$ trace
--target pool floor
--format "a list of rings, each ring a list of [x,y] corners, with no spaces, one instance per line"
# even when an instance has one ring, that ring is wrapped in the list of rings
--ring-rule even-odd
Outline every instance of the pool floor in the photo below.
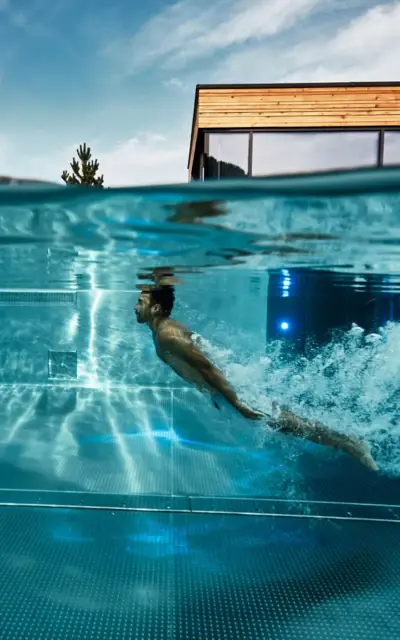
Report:
[[[304,636],[309,640],[383,640],[400,637],[400,525],[393,523],[322,518],[241,516],[226,514],[152,513],[90,508],[41,508],[3,505],[0,515],[1,546],[0,551],[0,637],[9,640],[121,639],[158,640],[169,638],[224,640],[298,639]]]

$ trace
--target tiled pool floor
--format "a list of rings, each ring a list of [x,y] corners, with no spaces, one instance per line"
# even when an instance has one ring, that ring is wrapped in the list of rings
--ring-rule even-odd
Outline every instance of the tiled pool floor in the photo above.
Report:
[[[152,513],[90,509],[40,508],[4,505],[0,510],[0,637],[9,640],[63,640],[80,638],[94,640],[156,640],[176,638],[184,640],[270,640],[306,638],[310,640],[383,640],[400,637],[400,525],[384,522],[277,517],[240,516],[227,514]]]

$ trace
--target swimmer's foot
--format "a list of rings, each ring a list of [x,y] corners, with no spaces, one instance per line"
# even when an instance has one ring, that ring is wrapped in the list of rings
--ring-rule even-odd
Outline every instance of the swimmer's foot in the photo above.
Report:
[[[372,457],[369,445],[365,442],[354,438],[348,438],[341,448],[347,453],[357,460],[360,464],[373,471],[378,471],[378,467],[376,463]]]

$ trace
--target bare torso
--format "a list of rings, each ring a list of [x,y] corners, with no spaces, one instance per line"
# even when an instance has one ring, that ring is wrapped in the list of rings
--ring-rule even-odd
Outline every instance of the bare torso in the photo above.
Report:
[[[159,358],[167,364],[180,377],[189,383],[194,385],[201,390],[212,392],[211,388],[202,375],[197,369],[186,362],[171,349],[171,342],[170,338],[172,337],[179,343],[183,350],[188,350],[193,347],[192,332],[183,325],[176,321],[169,319],[163,325],[153,336],[156,352]]]

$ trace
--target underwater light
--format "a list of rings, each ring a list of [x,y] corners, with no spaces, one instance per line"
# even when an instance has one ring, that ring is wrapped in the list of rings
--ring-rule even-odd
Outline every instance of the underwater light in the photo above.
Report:
[[[286,321],[282,321],[280,324],[280,326],[281,330],[286,331],[289,329],[289,323]]]

